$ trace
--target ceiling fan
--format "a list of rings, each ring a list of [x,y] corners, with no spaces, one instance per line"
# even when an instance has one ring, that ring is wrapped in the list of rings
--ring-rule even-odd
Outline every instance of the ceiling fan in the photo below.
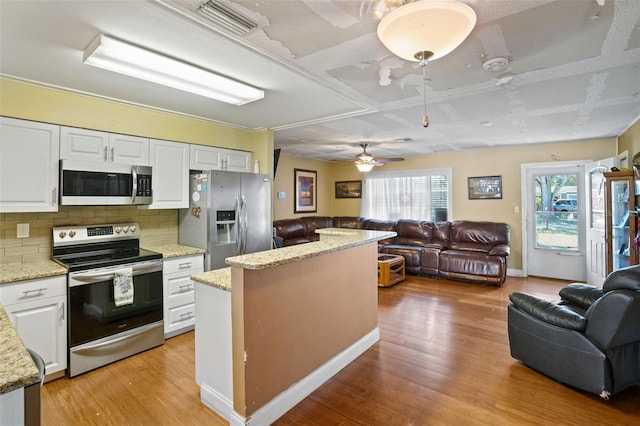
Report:
[[[363,150],[363,152],[354,156],[356,157],[355,164],[359,171],[363,172],[367,172],[371,170],[374,166],[381,166],[386,163],[391,162],[404,161],[404,158],[397,157],[393,158],[376,158],[371,155],[367,150],[369,143],[361,143],[360,146]]]

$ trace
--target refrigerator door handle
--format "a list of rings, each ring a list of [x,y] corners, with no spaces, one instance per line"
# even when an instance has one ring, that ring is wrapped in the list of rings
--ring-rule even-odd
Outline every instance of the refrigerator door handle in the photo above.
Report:
[[[236,198],[236,224],[237,228],[236,233],[236,255],[242,254],[242,243],[241,222],[242,202],[239,194]]]
[[[247,212],[246,199],[243,194],[241,197],[242,201],[242,210],[241,225],[240,229],[242,233],[242,250],[241,254],[246,254],[247,238],[247,232],[248,228],[247,223]]]

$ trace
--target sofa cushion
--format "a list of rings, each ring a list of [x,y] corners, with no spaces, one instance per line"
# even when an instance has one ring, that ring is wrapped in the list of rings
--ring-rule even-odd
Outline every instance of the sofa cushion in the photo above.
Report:
[[[394,244],[410,246],[420,246],[424,247],[430,244],[432,239],[433,227],[431,222],[401,219],[396,222],[395,230],[397,234]]]
[[[286,241],[286,240],[298,238],[305,238],[307,233],[306,227],[304,222],[300,219],[282,219],[274,222],[274,226],[276,230],[276,234],[281,237]]]
[[[310,237],[314,235],[316,229],[329,228],[333,228],[333,221],[331,217],[319,216],[310,216],[301,218],[305,225],[307,234]]]
[[[509,240],[509,226],[503,223],[483,222],[461,221],[454,221],[451,225],[450,244],[450,248],[457,250],[466,250],[482,252],[488,252],[494,245],[508,244]]]
[[[348,217],[342,216],[340,217],[333,217],[333,226],[338,228],[361,229],[363,225],[365,219],[360,217]]]

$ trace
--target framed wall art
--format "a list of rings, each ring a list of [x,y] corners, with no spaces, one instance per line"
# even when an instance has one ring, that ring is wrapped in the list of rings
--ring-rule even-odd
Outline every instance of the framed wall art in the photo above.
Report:
[[[294,169],[294,187],[295,191],[294,208],[294,213],[313,213],[317,212],[317,172],[312,170]]]
[[[354,181],[339,181],[335,182],[335,198],[361,198],[362,190],[362,180],[356,180]]]
[[[483,177],[468,177],[468,197],[470,200],[477,199],[502,199],[502,176],[485,176]]]

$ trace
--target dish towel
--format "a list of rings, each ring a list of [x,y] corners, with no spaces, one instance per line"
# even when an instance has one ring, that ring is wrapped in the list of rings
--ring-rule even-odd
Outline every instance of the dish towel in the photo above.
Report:
[[[114,297],[115,305],[118,306],[126,305],[134,303],[134,291],[132,275],[132,268],[123,268],[114,272],[114,276],[113,280],[114,286]]]

